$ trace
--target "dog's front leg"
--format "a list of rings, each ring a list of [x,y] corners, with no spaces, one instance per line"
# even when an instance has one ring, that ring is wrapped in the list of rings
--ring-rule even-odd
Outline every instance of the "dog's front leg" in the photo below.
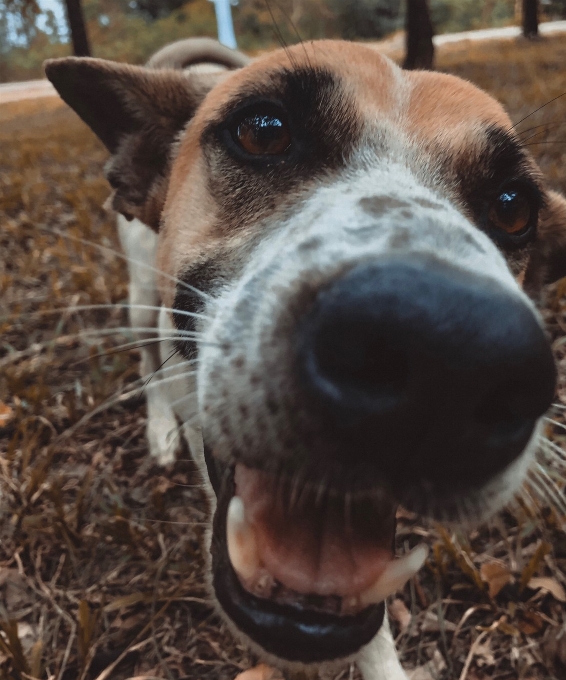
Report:
[[[364,680],[408,680],[408,676],[403,669],[400,663],[391,632],[387,615],[386,613],[382,626],[378,633],[374,638],[367,646],[363,648],[357,660],[357,664]]]

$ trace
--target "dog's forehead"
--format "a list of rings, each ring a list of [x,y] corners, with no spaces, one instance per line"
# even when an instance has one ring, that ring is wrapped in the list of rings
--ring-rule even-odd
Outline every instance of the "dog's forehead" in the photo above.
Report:
[[[220,122],[232,106],[237,106],[250,95],[276,98],[297,73],[303,73],[303,93],[315,91],[323,73],[325,86],[332,90],[332,98],[319,97],[317,116],[319,120],[331,122],[338,109],[356,120],[357,129],[366,132],[358,136],[353,146],[369,147],[380,135],[390,141],[394,138],[412,148],[411,154],[421,159],[418,165],[427,165],[427,159],[448,161],[448,167],[460,163],[469,164],[486,143],[486,130],[492,127],[511,130],[511,122],[500,104],[470,83],[447,74],[405,71],[375,50],[366,46],[333,41],[307,43],[271,53],[228,75],[208,93],[180,142],[171,175],[161,235],[160,262],[168,270],[181,271],[189,261],[205,257],[204,253],[248,239],[254,232],[253,219],[246,219],[244,228],[217,234],[213,227],[219,207],[210,190],[207,165],[202,146],[203,133],[212,121]],[[346,134],[339,138],[345,149],[349,141]],[[190,211],[190,229],[182,228],[186,223]]]
[[[255,94],[261,91],[263,86],[272,95],[274,83],[285,81],[277,75],[288,75],[300,69],[324,73],[332,78],[336,87],[361,118],[370,121],[377,119],[392,120],[408,134],[427,140],[444,137],[449,145],[454,139],[450,133],[455,130],[468,131],[489,125],[497,125],[506,129],[511,129],[511,122],[503,108],[496,100],[469,82],[448,74],[424,71],[405,71],[375,49],[362,45],[337,41],[318,41],[279,50],[258,59],[243,69],[233,72],[210,92],[194,119],[193,129],[195,133],[212,118],[217,117],[231,100],[236,99],[252,87]],[[187,142],[194,142],[196,134],[189,134]]]
[[[422,71],[404,73],[404,77],[409,81],[410,97],[406,113],[407,130],[424,139],[437,141],[441,140],[448,146],[458,142],[453,133],[459,131],[462,139],[490,127],[496,126],[508,131],[512,130],[512,123],[504,109],[496,100],[469,82],[448,74]]]

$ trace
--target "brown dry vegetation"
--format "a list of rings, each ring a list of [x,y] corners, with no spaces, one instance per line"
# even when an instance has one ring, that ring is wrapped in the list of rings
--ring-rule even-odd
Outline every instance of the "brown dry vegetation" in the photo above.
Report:
[[[46,679],[205,678],[230,679],[255,661],[228,633],[216,615],[204,586],[201,543],[207,510],[194,467],[187,458],[164,470],[146,457],[144,397],[131,385],[138,377],[136,351],[112,352],[113,347],[132,340],[123,303],[127,294],[124,262],[120,259],[113,221],[101,208],[108,191],[101,172],[106,153],[80,121],[54,98],[0,106],[0,298],[0,678],[12,680]],[[402,515],[399,533],[400,549],[425,539],[432,548],[427,566],[390,605],[406,667],[420,669],[414,679],[538,679],[566,677],[566,542],[559,511],[529,502],[526,494],[523,501],[481,530],[461,536]],[[502,99],[517,121],[565,90],[566,39],[562,36],[534,44],[499,42],[453,46],[439,53],[439,67],[473,80]],[[545,128],[532,148],[553,187],[566,191],[566,126]],[[559,361],[564,364],[564,285],[550,290],[547,314]],[[520,130],[565,120],[566,96],[522,122]],[[562,490],[564,467],[555,457],[548,470]],[[547,425],[547,434],[562,447],[566,442],[561,426]],[[125,394],[108,408],[97,410],[113,394]],[[79,305],[112,305],[109,309],[72,310]],[[563,383],[558,395],[566,401]],[[339,677],[351,677],[348,668]]]

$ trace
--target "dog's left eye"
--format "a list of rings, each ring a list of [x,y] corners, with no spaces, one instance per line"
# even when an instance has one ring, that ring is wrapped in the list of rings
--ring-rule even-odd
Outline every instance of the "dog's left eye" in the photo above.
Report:
[[[492,225],[512,236],[516,237],[524,235],[528,231],[532,225],[533,210],[530,199],[520,189],[510,188],[501,192],[497,198],[491,204],[489,210],[489,219]]]
[[[291,135],[288,124],[282,115],[268,112],[253,112],[242,118],[236,127],[234,137],[239,146],[246,152],[255,156],[280,155],[286,152],[291,144]]]

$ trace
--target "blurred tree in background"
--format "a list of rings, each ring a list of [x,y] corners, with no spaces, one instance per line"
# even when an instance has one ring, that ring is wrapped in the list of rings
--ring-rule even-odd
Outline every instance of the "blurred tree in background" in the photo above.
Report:
[[[73,54],[76,56],[90,56],[91,52],[86,28],[81,0],[65,0],[66,15],[73,47]]]
[[[523,35],[529,39],[535,39],[538,35],[538,24],[539,20],[538,16],[539,10],[539,4],[538,0],[522,0],[522,21]]]
[[[301,39],[336,38],[375,40],[403,29],[408,16],[406,9],[410,0],[241,0],[233,9],[234,24],[240,47],[253,53],[278,46],[281,41],[291,45]],[[166,43],[182,38],[198,35],[216,36],[216,22],[213,4],[207,0],[81,0],[87,33],[94,56],[142,64],[150,54]],[[59,25],[53,12],[47,7],[59,4],[61,8],[76,0],[14,0],[0,0],[0,81],[25,79],[41,77],[43,59],[71,54],[68,27]],[[520,23],[523,0],[428,0],[431,23],[436,33],[452,32]],[[541,0],[539,9],[540,19],[566,17],[566,0]]]
[[[406,37],[406,56],[402,67],[408,69],[432,69],[434,62],[434,48],[433,39],[434,31],[430,13],[429,5],[427,0],[407,0],[406,21],[405,25]]]
[[[6,40],[12,38],[17,41],[30,44],[37,35],[36,19],[41,12],[36,0],[4,0],[0,5],[0,13],[4,18],[7,30]]]

